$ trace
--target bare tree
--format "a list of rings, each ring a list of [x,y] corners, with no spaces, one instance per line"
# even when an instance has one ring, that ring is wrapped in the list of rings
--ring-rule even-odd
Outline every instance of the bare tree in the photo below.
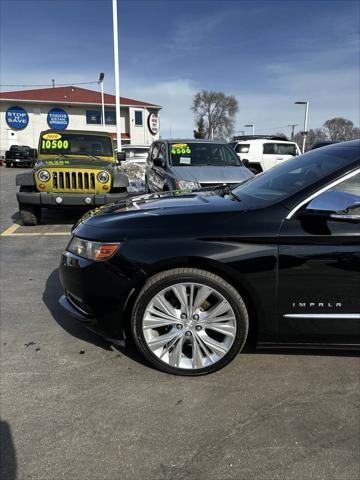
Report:
[[[204,121],[203,117],[201,117],[197,120],[196,124],[197,128],[198,129],[193,131],[194,137],[196,139],[204,139],[206,134]]]
[[[197,125],[201,118],[204,123],[205,137],[209,139],[214,137],[229,140],[234,128],[235,116],[239,109],[237,99],[233,96],[228,96],[221,92],[209,91],[203,90],[195,95],[193,100],[192,111],[195,112]]]
[[[334,141],[345,141],[350,140],[354,138],[354,125],[352,121],[341,117],[337,117],[327,120],[324,124],[325,129],[329,140]]]
[[[328,139],[325,130],[321,128],[316,128],[318,129],[312,129],[308,130],[306,146],[306,150],[310,149],[312,145],[318,142],[325,141]],[[294,141],[299,145],[303,144],[302,143],[302,138],[303,140],[302,134],[299,132],[294,135]]]

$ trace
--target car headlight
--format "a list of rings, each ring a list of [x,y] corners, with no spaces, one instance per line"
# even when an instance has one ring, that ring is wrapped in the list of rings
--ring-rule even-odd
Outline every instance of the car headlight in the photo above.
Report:
[[[50,180],[50,173],[46,170],[40,170],[38,173],[38,177],[41,182],[46,182]]]
[[[104,261],[110,259],[116,252],[120,246],[120,243],[107,243],[90,241],[79,238],[74,236],[71,240],[67,248],[68,251],[77,255],[91,260],[98,261]]]
[[[97,179],[100,183],[104,183],[108,182],[109,178],[110,177],[108,172],[104,171],[98,172]]]
[[[193,189],[197,189],[201,188],[201,185],[197,182],[193,181],[177,180],[176,181],[176,189],[182,190]]]

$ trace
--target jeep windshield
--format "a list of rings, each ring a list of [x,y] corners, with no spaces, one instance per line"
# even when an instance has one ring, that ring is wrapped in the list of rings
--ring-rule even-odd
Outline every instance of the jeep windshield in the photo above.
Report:
[[[113,156],[113,151],[112,142],[109,137],[100,135],[95,135],[63,133],[44,133],[40,140],[40,154],[61,155],[72,155],[101,156]]]
[[[174,143],[169,145],[170,152],[170,162],[172,166],[180,167],[217,166],[225,167],[228,166],[242,166],[242,162],[234,152],[228,145],[223,144],[194,142],[195,143],[189,142],[185,143]]]

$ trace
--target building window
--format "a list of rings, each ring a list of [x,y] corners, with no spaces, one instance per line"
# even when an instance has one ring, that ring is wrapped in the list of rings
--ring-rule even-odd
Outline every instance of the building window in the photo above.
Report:
[[[143,112],[141,111],[135,111],[135,125],[138,126],[143,126]]]
[[[86,120],[87,124],[94,124],[98,125],[102,124],[102,115],[101,111],[97,111],[89,110],[90,111],[86,111]],[[106,111],[105,109],[105,124],[108,125],[116,125],[116,112],[114,111]]]
[[[116,112],[114,111],[106,111],[105,109],[105,124],[110,125],[116,125]]]
[[[86,111],[86,120],[87,124],[101,124],[101,112],[99,111]]]

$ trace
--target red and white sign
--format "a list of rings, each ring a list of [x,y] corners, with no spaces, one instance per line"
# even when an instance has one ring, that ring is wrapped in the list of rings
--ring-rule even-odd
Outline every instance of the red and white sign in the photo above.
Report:
[[[159,121],[159,117],[157,113],[154,112],[150,114],[148,118],[148,126],[149,130],[152,135],[156,135],[159,131],[160,125]]]

